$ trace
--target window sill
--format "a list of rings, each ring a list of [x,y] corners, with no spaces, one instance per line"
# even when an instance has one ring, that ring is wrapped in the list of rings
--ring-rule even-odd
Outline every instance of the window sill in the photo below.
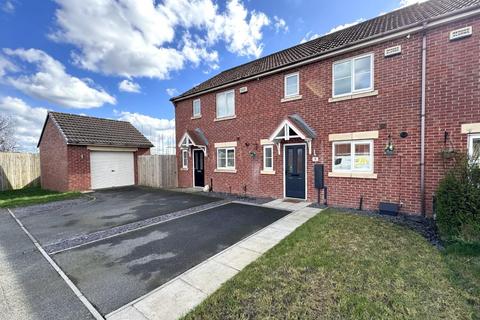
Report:
[[[354,99],[368,97],[373,96],[377,96],[378,94],[378,90],[374,90],[372,91],[360,93],[356,93],[349,95],[344,96],[336,97],[329,98],[328,102],[330,102],[330,103],[342,101]]]
[[[295,95],[297,96],[286,97],[282,98],[281,101],[282,103],[287,102],[293,101],[300,100],[302,99],[302,95]]]
[[[328,175],[330,177],[337,177],[350,178],[369,179],[377,179],[377,174],[373,173],[350,172],[329,172]]]
[[[235,169],[215,169],[214,172],[219,173],[237,173],[237,170]]]
[[[197,119],[199,119],[203,117],[200,115],[196,115],[198,116],[192,116],[191,118],[192,120]]]
[[[273,170],[261,170],[260,174],[261,173],[263,175],[275,175],[275,171]]]
[[[232,116],[231,116],[219,118],[215,118],[214,121],[222,121],[231,120],[236,118],[236,115]]]
[[[180,168],[181,171],[188,171],[188,168]]]

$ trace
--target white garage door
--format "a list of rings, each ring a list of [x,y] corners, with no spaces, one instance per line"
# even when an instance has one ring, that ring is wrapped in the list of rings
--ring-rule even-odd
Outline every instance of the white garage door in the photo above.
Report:
[[[133,185],[134,183],[134,156],[133,152],[114,152],[92,151],[90,153],[91,177],[91,189],[97,189]]]

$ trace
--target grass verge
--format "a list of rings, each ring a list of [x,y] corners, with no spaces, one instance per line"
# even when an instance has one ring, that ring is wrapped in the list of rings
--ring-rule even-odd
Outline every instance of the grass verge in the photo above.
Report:
[[[184,318],[187,319],[480,319],[480,246],[460,244],[450,246],[442,253],[414,231],[378,218],[343,213],[329,208],[306,223],[275,247],[234,277]]]
[[[64,193],[41,189],[42,188],[25,188],[27,189],[12,190],[0,192],[0,207],[14,207],[45,203],[55,201],[70,199],[78,197],[82,194],[78,192],[66,192]]]

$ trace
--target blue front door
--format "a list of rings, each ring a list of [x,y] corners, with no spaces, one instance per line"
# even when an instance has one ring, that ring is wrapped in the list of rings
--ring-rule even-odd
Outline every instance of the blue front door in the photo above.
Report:
[[[305,199],[306,188],[305,183],[306,179],[305,156],[305,145],[286,145],[285,148],[285,196],[291,198],[296,198]]]

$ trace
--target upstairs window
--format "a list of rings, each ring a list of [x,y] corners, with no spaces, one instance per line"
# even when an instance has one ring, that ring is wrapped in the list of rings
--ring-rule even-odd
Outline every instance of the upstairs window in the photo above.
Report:
[[[266,145],[268,146],[264,146],[263,153],[264,166],[263,169],[265,171],[273,171],[273,146],[271,145]]]
[[[373,140],[364,140],[362,141],[349,141],[333,142],[333,172],[373,172]]]
[[[299,95],[299,72],[291,74],[285,76],[284,83],[284,96],[285,98],[294,97]]]
[[[335,97],[373,90],[373,54],[369,54],[337,62],[333,64],[333,94]]]
[[[201,115],[201,103],[200,99],[196,99],[194,100],[193,101],[193,117],[200,117]]]
[[[235,101],[234,90],[230,90],[232,91],[228,91],[217,94],[216,99],[216,114],[217,118],[220,118],[231,117],[235,116]]]

